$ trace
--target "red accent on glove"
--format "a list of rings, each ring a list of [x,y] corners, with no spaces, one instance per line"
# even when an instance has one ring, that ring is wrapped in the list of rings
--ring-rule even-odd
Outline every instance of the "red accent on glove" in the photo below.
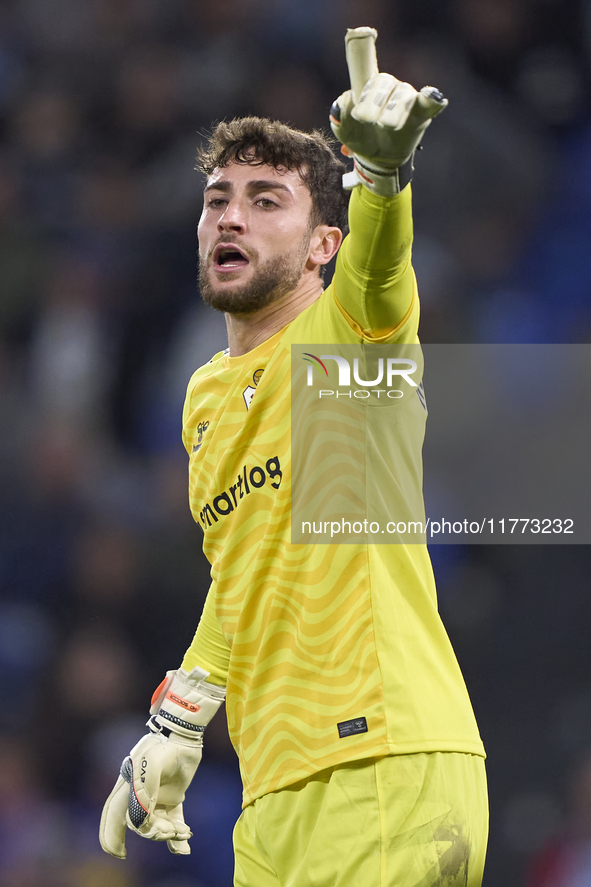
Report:
[[[164,686],[168,680],[168,676],[166,676],[161,682],[156,689],[153,694],[151,700],[151,705],[154,705],[156,701],[162,692],[164,688]]]

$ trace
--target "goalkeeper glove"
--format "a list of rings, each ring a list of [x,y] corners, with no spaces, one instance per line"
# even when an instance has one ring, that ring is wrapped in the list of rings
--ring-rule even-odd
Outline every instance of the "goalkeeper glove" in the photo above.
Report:
[[[354,171],[344,177],[344,187],[351,187],[360,182],[373,192],[387,196],[397,193],[410,181],[414,153],[432,119],[447,106],[448,101],[436,88],[427,86],[418,93],[410,84],[402,82],[389,74],[379,73],[375,51],[376,30],[369,28],[360,28],[346,31],[346,54],[352,88],[341,95],[331,107],[330,122],[334,134],[353,156]]]
[[[126,828],[130,828],[142,836],[157,841],[167,841],[169,850],[175,854],[190,854],[188,841],[192,834],[184,820],[182,806],[186,791],[201,760],[204,729],[225,699],[225,688],[205,682],[209,674],[196,666],[189,674],[182,669],[170,672],[154,694],[150,711],[151,717],[147,723],[150,732],[139,741],[122,763],[119,777],[103,809],[100,825],[100,842],[103,849],[115,857],[126,858],[125,842]]]

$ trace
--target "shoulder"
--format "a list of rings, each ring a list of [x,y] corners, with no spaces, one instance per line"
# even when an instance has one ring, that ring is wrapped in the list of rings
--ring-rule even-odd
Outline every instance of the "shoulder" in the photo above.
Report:
[[[204,380],[213,376],[218,372],[225,363],[225,359],[229,353],[229,348],[218,352],[206,363],[197,369],[190,377],[187,387],[183,411],[183,424],[192,407],[192,400],[196,391]]]
[[[356,331],[352,329],[339,305],[335,291],[334,278],[326,289],[316,301],[295,318],[286,330],[283,340],[286,345],[298,343],[326,343],[334,341],[342,341],[347,344],[357,342],[359,338]]]
[[[198,382],[203,378],[210,376],[219,368],[221,363],[229,354],[229,347],[216,353],[208,362],[204,364],[195,371],[190,378],[187,388],[187,393],[189,394]]]

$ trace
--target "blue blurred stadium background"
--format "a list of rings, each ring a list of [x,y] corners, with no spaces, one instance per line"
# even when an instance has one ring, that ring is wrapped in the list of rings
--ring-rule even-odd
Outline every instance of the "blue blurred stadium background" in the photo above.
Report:
[[[342,40],[346,27],[377,26],[380,66],[417,86],[436,84],[451,104],[429,133],[415,173],[415,262],[422,299],[422,339],[427,342],[589,342],[591,335],[591,3],[558,0],[101,0],[5,0],[0,5],[0,638],[0,884],[7,887],[231,887],[231,830],[240,808],[240,779],[221,715],[207,731],[206,756],[187,801],[187,817],[195,833],[191,858],[175,859],[163,847],[129,837],[129,858],[124,864],[101,854],[97,838],[98,816],[122,758],[144,730],[147,701],[166,669],[177,667],[194,631],[208,586],[208,570],[186,500],[186,459],[180,440],[180,413],[189,374],[226,343],[223,319],[201,303],[196,290],[196,233],[202,182],[193,168],[196,146],[213,121],[247,112],[275,117],[306,129],[326,126],[328,107],[347,84]],[[591,552],[584,546],[439,546],[433,552],[443,615],[465,674],[488,751],[492,818],[487,887],[525,885],[531,861],[569,822],[568,776],[591,750]]]

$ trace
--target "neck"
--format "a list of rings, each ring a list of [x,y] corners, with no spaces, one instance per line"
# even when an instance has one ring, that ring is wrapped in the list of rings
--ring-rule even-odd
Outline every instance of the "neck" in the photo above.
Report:
[[[316,301],[324,291],[321,280],[316,273],[313,277],[304,277],[297,288],[259,311],[247,315],[225,314],[230,353],[232,357],[242,356],[264,342],[292,321],[304,310]]]

